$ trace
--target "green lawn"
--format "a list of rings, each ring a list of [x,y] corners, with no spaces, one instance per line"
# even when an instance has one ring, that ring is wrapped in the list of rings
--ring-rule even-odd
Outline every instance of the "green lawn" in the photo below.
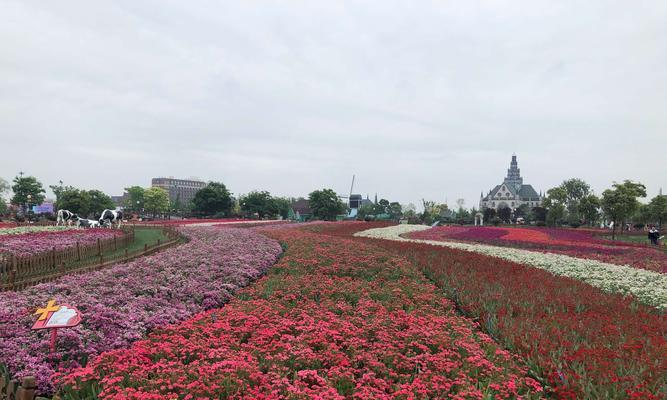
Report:
[[[642,235],[617,235],[615,240],[619,241],[635,243],[644,244],[648,245],[652,243],[648,240],[647,234]],[[664,238],[663,240],[663,246],[659,246],[667,253],[667,246],[664,245]],[[606,235],[602,237],[609,240],[613,240],[611,235]]]
[[[158,238],[162,244],[163,243],[169,240],[164,234],[162,228],[135,228],[135,240],[126,248],[130,256],[134,253],[143,251],[145,245],[152,246],[156,245]],[[126,247],[120,247],[115,251],[111,251],[103,252],[103,259],[108,260],[114,257],[124,255]],[[68,269],[72,268],[76,266],[91,264],[95,263],[100,258],[96,256],[93,256],[71,264],[67,265]]]

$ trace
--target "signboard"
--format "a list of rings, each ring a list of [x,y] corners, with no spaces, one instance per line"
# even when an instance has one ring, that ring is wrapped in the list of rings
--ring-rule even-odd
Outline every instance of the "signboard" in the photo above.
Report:
[[[75,308],[66,304],[60,305],[56,305],[55,300],[51,300],[47,304],[45,308],[39,308],[35,313],[35,315],[40,315],[38,319],[34,324],[32,328],[33,330],[46,329],[67,328],[77,326],[81,321],[81,313]]]
[[[33,213],[37,214],[48,213],[54,213],[54,204],[52,203],[44,203],[40,205],[34,205],[32,208]]]

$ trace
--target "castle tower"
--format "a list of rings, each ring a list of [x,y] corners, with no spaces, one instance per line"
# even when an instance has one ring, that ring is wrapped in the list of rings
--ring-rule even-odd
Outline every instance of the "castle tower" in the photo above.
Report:
[[[509,169],[507,171],[507,176],[504,180],[504,183],[508,185],[512,185],[518,192],[523,184],[523,179],[520,174],[520,169],[518,168],[518,164],[516,154],[513,154]]]

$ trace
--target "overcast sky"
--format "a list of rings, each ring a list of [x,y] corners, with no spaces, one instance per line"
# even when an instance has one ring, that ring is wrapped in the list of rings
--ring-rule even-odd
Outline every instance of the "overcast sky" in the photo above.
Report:
[[[515,151],[525,182],[543,191],[573,176],[589,181],[598,194],[615,180],[632,179],[645,183],[652,197],[667,180],[667,1],[610,1],[376,2],[304,1],[259,2],[251,1],[113,1],[0,1],[0,8],[0,175],[9,181],[20,171],[36,176],[47,186],[61,180],[68,184],[118,195],[129,185],[149,186],[151,177],[170,176],[222,181],[235,195],[259,188],[279,195],[304,196],[316,188],[329,187],[344,195],[349,192],[352,175],[356,174],[355,192],[418,205],[422,197],[454,205],[457,198],[465,198],[467,207],[477,205],[480,193],[501,182]]]

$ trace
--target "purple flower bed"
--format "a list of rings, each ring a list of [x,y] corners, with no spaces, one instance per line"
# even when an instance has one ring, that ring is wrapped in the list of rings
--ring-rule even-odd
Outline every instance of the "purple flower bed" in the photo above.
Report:
[[[87,245],[96,243],[98,238],[102,240],[114,238],[114,235],[122,236],[123,232],[118,230],[102,229],[75,229],[58,232],[39,232],[14,235],[0,236],[0,253],[9,253],[18,256],[26,256],[41,253],[52,250],[54,246],[58,250],[75,246],[78,241],[82,245]]]
[[[281,247],[277,242],[250,230],[213,227],[188,227],[179,229],[191,239],[189,243],[125,264],[120,264],[103,270],[80,275],[66,276],[52,283],[38,285],[21,292],[0,292],[0,365],[5,365],[13,376],[37,375],[40,394],[52,393],[55,389],[50,381],[55,371],[64,372],[81,365],[104,351],[126,347],[132,342],[143,337],[148,331],[184,320],[201,311],[222,306],[230,299],[235,290],[248,284],[263,274],[274,263],[281,252]],[[36,308],[43,306],[51,299],[77,307],[83,315],[83,322],[77,327],[58,331],[58,351],[50,357],[48,332],[29,330],[36,317],[32,315]]]

